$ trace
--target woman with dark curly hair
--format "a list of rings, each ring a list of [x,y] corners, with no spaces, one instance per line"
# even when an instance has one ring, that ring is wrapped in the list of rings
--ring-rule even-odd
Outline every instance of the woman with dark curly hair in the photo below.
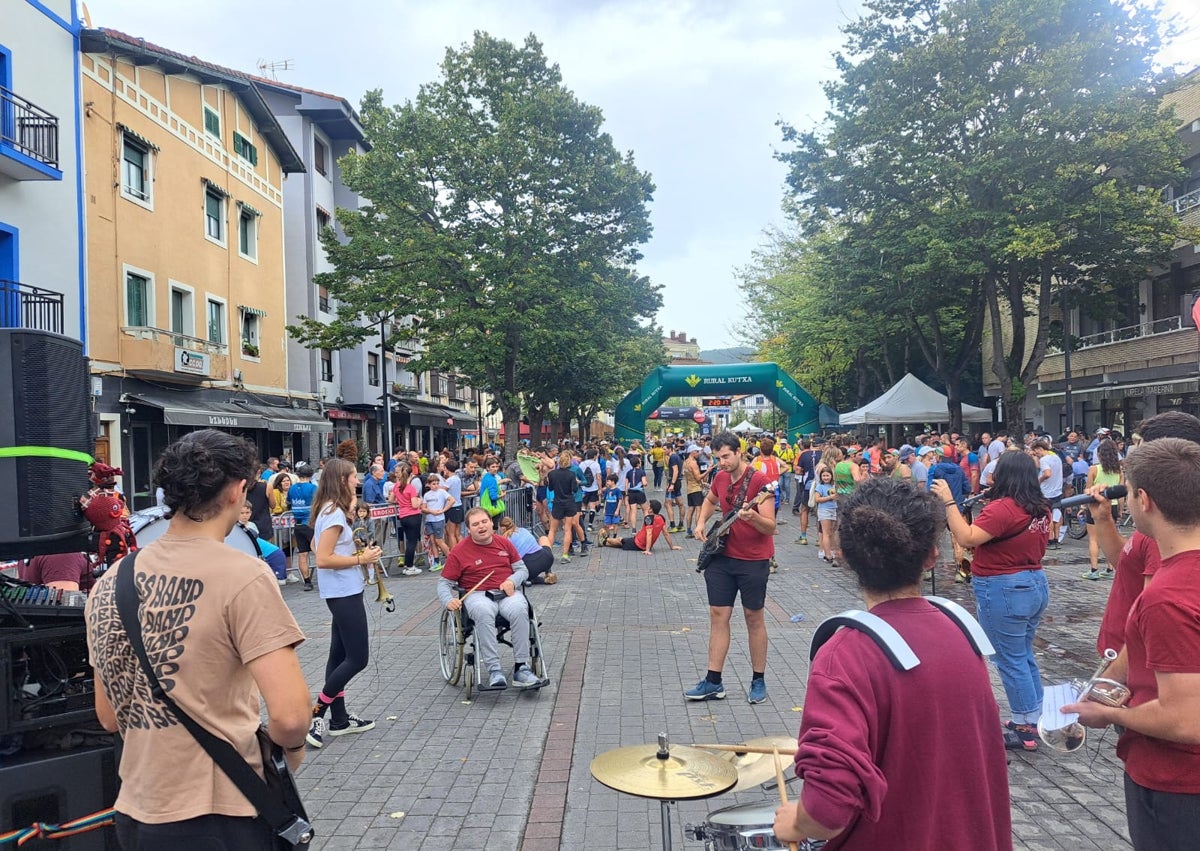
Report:
[[[896,631],[920,662],[906,671],[895,666],[866,632],[842,628],[820,646],[812,660],[795,762],[796,774],[805,781],[798,801],[778,807],[773,829],[778,840],[831,839],[827,848],[967,848],[999,851],[1012,848],[1009,791],[1004,749],[994,733],[997,711],[986,664],[957,622],[922,597],[922,575],[938,559],[937,542],[946,512],[935,498],[900,479],[876,478],[862,482],[839,502],[843,557],[856,576],[869,612]]]
[[[1004,729],[1005,746],[1011,749],[1037,750],[1037,726],[1043,699],[1043,688],[1033,648],[1036,631],[1049,600],[1048,587],[1042,566],[1051,528],[1049,501],[1043,496],[1038,479],[1038,466],[1031,456],[1019,451],[1004,451],[1000,456],[991,479],[990,501],[972,525],[957,511],[947,511],[947,524],[957,544],[976,549],[971,569],[978,619],[996,650],[994,658],[1009,704],[1011,716]],[[955,500],[945,482],[937,481],[930,489],[949,506]]]
[[[366,667],[369,656],[369,633],[363,598],[365,579],[362,567],[378,561],[382,553],[381,548],[373,544],[358,552],[353,536],[350,518],[353,512],[357,474],[355,466],[347,460],[337,458],[328,460],[314,499],[313,522],[319,592],[332,614],[332,636],[323,687],[315,702],[307,743],[316,748],[322,747],[326,736],[337,736],[374,729],[374,723],[349,713],[345,703],[345,689],[350,679]],[[332,720],[327,724],[324,714],[332,708]]]

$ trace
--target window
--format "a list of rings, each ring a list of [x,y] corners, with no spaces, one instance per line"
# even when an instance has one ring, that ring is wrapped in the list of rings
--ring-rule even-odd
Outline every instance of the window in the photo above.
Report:
[[[259,316],[242,309],[241,314],[241,348],[243,356],[259,357]]]
[[[207,302],[207,337],[209,342],[220,345],[225,345],[225,303],[209,298]]]
[[[332,354],[331,350],[326,349],[322,349],[320,353],[321,361],[321,380],[327,382],[333,382],[333,369]]]
[[[239,252],[242,256],[252,259],[257,259],[257,215],[243,207],[239,212],[238,225]]]
[[[328,155],[326,145],[318,138],[314,137],[314,167],[317,172],[323,176],[327,175],[327,167],[326,163]]]
[[[316,211],[316,221],[318,232],[319,232],[330,226],[331,219],[330,214],[321,208],[319,206]]]
[[[128,326],[141,327],[153,327],[153,294],[152,281],[149,277],[132,272],[127,272],[125,284],[126,294],[126,322]]]
[[[324,286],[318,286],[318,308],[321,312],[330,313],[330,301],[328,288]]]
[[[379,386],[380,381],[379,368],[379,356],[375,353],[367,353],[367,374],[369,386]]]
[[[247,161],[256,166],[258,163],[258,157],[256,147],[245,137],[235,131],[233,135],[234,153],[239,157]]]
[[[189,290],[173,284],[170,291],[171,324],[170,329],[173,333],[182,335],[193,336],[195,330],[193,300],[193,293]]]
[[[216,191],[210,188],[205,190],[205,233],[207,237],[223,244],[225,223],[224,216],[224,197]]]
[[[150,150],[127,136],[123,136],[122,171],[121,191],[124,196],[147,204],[151,201],[150,160]]]
[[[219,114],[206,104],[203,108],[204,116],[204,127],[205,133],[214,137],[219,141],[221,139],[220,120]]]

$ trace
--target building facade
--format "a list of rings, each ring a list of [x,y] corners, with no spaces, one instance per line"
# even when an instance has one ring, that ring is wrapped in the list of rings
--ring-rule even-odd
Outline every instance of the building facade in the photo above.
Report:
[[[109,29],[84,29],[80,38],[85,143],[89,346],[95,385],[98,378],[101,437],[107,437],[136,509],[152,502],[151,465],[163,447],[186,431],[212,426],[243,435],[257,445],[261,453],[297,460],[313,456],[313,446],[331,425],[307,396],[289,391],[285,324],[283,187],[286,177],[305,168],[253,81],[244,75]]]
[[[0,327],[21,327],[49,331],[86,341],[86,303],[79,87],[78,82],[78,41],[81,28],[73,0],[10,0],[4,3],[3,24],[0,28]]]
[[[1028,408],[1052,434],[1074,426],[1091,434],[1101,425],[1126,433],[1147,417],[1173,409],[1200,416],[1200,335],[1192,311],[1200,292],[1200,245],[1182,241],[1176,247],[1170,265],[1141,282],[1120,318],[1101,322],[1090,319],[1080,307],[1069,303],[1065,316],[1057,304],[1054,317],[1064,322],[1065,329],[1075,341],[1068,366],[1061,348],[1050,352],[1039,369],[1035,405]],[[1200,227],[1200,68],[1185,77],[1175,90],[1164,96],[1164,103],[1174,106],[1186,152],[1183,165],[1189,176],[1179,185],[1166,188],[1165,201],[1186,224]],[[1067,384],[1071,389],[1071,412],[1065,411]]]

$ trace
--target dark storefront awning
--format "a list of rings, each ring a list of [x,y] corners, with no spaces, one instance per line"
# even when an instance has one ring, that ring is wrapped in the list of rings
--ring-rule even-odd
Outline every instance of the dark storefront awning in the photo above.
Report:
[[[450,407],[442,407],[446,412],[446,417],[454,420],[454,427],[460,429],[467,427],[478,427],[478,419],[476,415],[463,410]]]
[[[239,403],[240,407],[263,417],[266,423],[265,427],[271,431],[291,433],[305,433],[328,432],[333,430],[333,424],[318,412],[310,409],[280,407],[251,403]]]
[[[436,428],[449,428],[453,426],[446,421],[454,417],[443,407],[432,404],[413,401],[405,399],[398,402],[398,407],[401,413],[408,416],[411,425]]]
[[[207,426],[222,428],[262,429],[267,427],[266,418],[230,402],[218,402],[161,395],[141,393],[127,397],[135,404],[142,404],[161,409],[164,423],[174,425]]]

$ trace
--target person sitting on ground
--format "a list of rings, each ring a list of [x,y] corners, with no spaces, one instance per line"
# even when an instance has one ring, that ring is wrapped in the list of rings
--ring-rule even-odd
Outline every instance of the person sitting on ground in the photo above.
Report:
[[[658,499],[651,499],[648,504],[649,512],[644,518],[642,527],[635,535],[622,538],[610,537],[605,540],[605,546],[618,548],[628,551],[641,551],[646,555],[650,555],[654,544],[659,536],[663,536],[672,550],[681,550],[680,546],[674,545],[670,538],[665,519],[661,514],[662,504]]]
[[[450,553],[437,585],[437,594],[442,604],[450,611],[465,610],[474,623],[482,664],[488,671],[488,689],[505,689],[508,683],[501,668],[495,618],[500,614],[509,622],[514,661],[513,685],[519,689],[539,686],[539,680],[529,667],[530,643],[528,604],[521,587],[528,577],[527,569],[513,544],[507,538],[495,534],[491,519],[484,509],[473,508],[466,515],[468,534]],[[456,595],[456,586],[475,591],[461,598]]]
[[[921,573],[935,563],[944,511],[934,496],[895,479],[878,477],[862,483],[840,504],[844,557],[855,574],[869,612],[891,626],[919,659],[918,665],[906,671],[897,669],[869,635],[857,629],[842,628],[819,647],[812,661],[794,765],[804,784],[797,801],[777,807],[773,830],[780,843],[826,838],[831,848],[964,848],[1005,851],[1012,848],[1010,796],[1004,748],[993,732],[997,709],[985,660],[958,622],[922,598]]]
[[[531,531],[518,525],[509,517],[503,517],[498,525],[500,533],[511,541],[525,564],[529,575],[529,582],[536,584],[556,584],[558,580],[557,575],[551,570],[554,560],[551,541],[547,536],[535,537]]]

